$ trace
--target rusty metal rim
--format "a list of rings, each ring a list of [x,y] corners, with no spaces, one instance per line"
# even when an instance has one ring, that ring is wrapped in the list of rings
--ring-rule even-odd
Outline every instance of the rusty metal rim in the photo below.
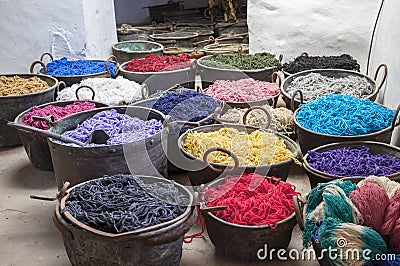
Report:
[[[281,89],[282,95],[289,99],[293,98],[289,94],[285,89],[285,85],[289,86],[293,81],[295,79],[299,77],[304,76],[311,73],[329,72],[348,73],[350,77],[351,75],[360,77],[365,78],[367,79],[368,83],[373,84],[374,88],[373,92],[367,97],[361,99],[370,99],[374,97],[378,94],[380,89],[377,84],[375,80],[374,80],[368,76],[356,71],[351,70],[339,69],[314,69],[310,70],[307,70],[299,72],[293,74],[283,71],[284,74],[288,74],[288,75],[284,80],[282,83]],[[296,100],[293,100],[298,104],[300,104],[300,101]],[[335,77],[330,75],[325,75],[325,76],[330,77]],[[304,100],[304,103],[312,102]],[[289,79],[291,79],[290,83]]]
[[[269,131],[264,129],[251,126],[234,124],[215,124],[211,125],[202,126],[191,129],[191,131],[195,131],[200,129],[209,128],[214,129],[207,132],[210,132],[218,130],[220,129],[215,127],[226,128],[242,128],[254,130],[258,130],[266,132],[271,133],[278,137],[282,140],[285,140],[290,143],[296,148],[295,152],[291,151],[294,158],[298,158],[300,155],[300,151],[298,145],[291,139],[279,133],[273,131]],[[178,146],[180,150],[184,153],[184,155],[193,160],[203,163],[203,160],[196,157],[189,153],[183,148],[182,144],[188,133],[189,132],[184,132],[178,139]],[[254,166],[249,166],[241,165],[237,168],[241,169],[243,168],[250,169],[256,169],[262,167],[278,167],[286,164],[292,161],[292,159],[289,159],[282,162],[275,164],[270,164]],[[210,163],[213,167],[222,168],[229,167],[229,165],[222,164],[216,163]]]
[[[155,42],[148,41],[142,40],[129,40],[131,41],[127,41],[119,42],[113,45],[112,48],[113,49],[117,51],[126,53],[131,54],[139,54],[137,53],[149,54],[163,51],[164,47],[162,44]],[[121,48],[118,48],[119,45],[125,44],[128,43],[145,43],[154,45],[159,47],[153,50],[131,51],[122,50]]]
[[[191,70],[190,64],[189,67],[188,67],[176,70],[167,71],[153,72],[133,72],[125,70],[125,68],[129,62],[128,60],[128,62],[124,62],[119,68],[120,71],[124,74],[128,74],[143,75],[163,75],[175,73],[182,72],[186,72]],[[191,59],[190,62],[191,65],[192,63],[192,62],[196,61],[195,59]]]
[[[2,74],[2,76],[11,77],[15,76],[24,77],[22,76],[29,77],[37,77],[46,82],[47,84],[47,81],[43,79],[50,79],[55,82],[53,86],[49,86],[49,88],[45,90],[33,93],[18,95],[4,96],[0,96],[0,100],[11,99],[15,98],[28,97],[45,93],[54,89],[56,89],[56,88],[58,84],[58,80],[53,76],[46,75],[40,74],[31,74],[21,73],[17,74]]]
[[[325,151],[343,147],[353,147],[373,145],[379,146],[383,147],[387,149],[395,150],[400,153],[400,148],[384,143],[372,141],[350,141],[346,142],[340,142],[332,143],[320,146],[311,150],[317,152],[320,150],[324,150]],[[336,176],[318,170],[309,165],[307,160],[308,156],[308,152],[303,158],[303,167],[308,169],[310,172],[318,174],[321,178],[328,179],[334,179],[332,180],[347,178],[355,178],[366,177],[364,176]],[[399,176],[400,172],[398,172],[390,175],[386,175],[386,177],[391,178]]]
[[[63,213],[64,217],[75,225],[90,232],[98,235],[110,237],[115,238],[121,237],[129,235],[135,235],[144,233],[155,230],[164,228],[175,223],[179,221],[184,220],[184,218],[189,216],[192,210],[193,201],[194,199],[193,195],[187,188],[180,184],[164,178],[150,176],[136,175],[140,178],[153,179],[164,182],[172,183],[180,188],[180,190],[185,192],[185,193],[189,198],[189,203],[185,210],[182,214],[175,218],[169,221],[156,225],[132,231],[121,233],[116,234],[104,232],[91,227],[79,221],[74,217],[67,211]],[[87,181],[78,184],[72,187],[67,190],[65,196],[60,200],[59,209],[60,211],[65,208],[65,203],[69,196],[69,194],[74,188],[79,187],[85,184],[103,178],[98,178],[91,180]]]

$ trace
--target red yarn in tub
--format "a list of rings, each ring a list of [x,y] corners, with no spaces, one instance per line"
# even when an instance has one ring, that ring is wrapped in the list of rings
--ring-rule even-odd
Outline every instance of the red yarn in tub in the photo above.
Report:
[[[189,67],[190,63],[190,56],[187,54],[183,54],[179,56],[160,56],[152,54],[148,54],[144,58],[136,59],[132,59],[127,65],[125,69],[126,71],[135,72],[157,72],[177,70]]]

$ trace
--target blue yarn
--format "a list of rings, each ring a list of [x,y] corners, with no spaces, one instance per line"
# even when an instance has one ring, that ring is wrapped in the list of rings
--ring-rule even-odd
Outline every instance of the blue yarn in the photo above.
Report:
[[[300,108],[296,115],[297,122],[302,126],[307,129],[317,133],[341,136],[355,136],[373,133],[387,128],[391,125],[395,111],[386,108],[367,99],[359,99],[352,96],[339,94],[329,94],[313,101],[300,106]]]
[[[86,75],[95,74],[99,73],[106,72],[106,61],[78,60],[69,60],[65,57],[61,58],[62,59],[52,61],[46,65],[47,69],[47,74],[53,76],[61,76],[59,77],[67,76]],[[109,62],[109,67],[112,77],[115,78],[116,76],[116,64],[112,62]]]

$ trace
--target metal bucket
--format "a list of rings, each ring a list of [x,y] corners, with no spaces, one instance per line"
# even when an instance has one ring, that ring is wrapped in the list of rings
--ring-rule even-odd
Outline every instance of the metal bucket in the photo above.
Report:
[[[282,98],[286,104],[286,108],[291,108],[291,101],[292,97],[287,91],[287,89],[296,78],[307,75],[311,73],[317,73],[329,77],[340,78],[349,76],[353,76],[363,78],[365,78],[372,87],[374,92],[365,98],[372,100],[370,101],[375,101],[379,92],[386,80],[387,74],[387,67],[385,64],[381,64],[377,69],[375,73],[374,80],[367,76],[358,72],[349,70],[335,69],[321,69],[309,70],[296,73],[291,75],[285,79],[282,85],[281,90],[282,94]],[[376,81],[381,68],[385,69],[384,70],[384,76],[381,82],[378,86]],[[294,109],[297,109],[301,103],[301,100],[294,99]]]
[[[174,26],[173,29],[176,32],[193,32],[198,34],[198,40],[201,41],[207,40],[212,36],[214,35],[214,32],[212,28],[206,25],[196,24],[178,24]]]
[[[197,215],[197,211],[189,206],[187,212],[175,221],[158,225],[153,228],[146,228],[130,232],[118,234],[111,234],[92,229],[84,224],[71,222],[65,215],[60,213],[60,203],[58,201],[53,219],[54,223],[62,235],[65,248],[69,259],[72,265],[179,265],[182,253],[182,247],[184,234],[188,231],[195,222]],[[169,182],[164,179],[152,177],[139,176],[145,182]],[[182,191],[192,199],[192,195],[185,187],[175,184]]]
[[[132,72],[125,70],[126,67],[129,62],[124,62],[120,67],[120,71],[123,77],[130,80],[141,84],[144,83],[148,85],[149,91],[149,96],[155,93],[159,90],[166,90],[174,85],[183,83],[188,82],[194,82],[195,78],[195,69],[196,65],[195,60],[192,59],[189,67],[177,70],[160,72]]]
[[[49,88],[46,90],[34,93],[21,95],[9,96],[0,96],[0,147],[5,147],[19,145],[22,143],[17,133],[17,130],[6,125],[8,121],[13,121],[18,114],[31,107],[35,105],[40,105],[54,100],[55,93],[58,83],[56,79],[50,76],[35,74],[8,74],[2,76],[12,77],[17,75],[22,78],[26,78],[37,77],[44,81],[48,84]]]
[[[271,80],[272,74],[278,70],[278,67],[272,67],[268,68],[251,70],[229,69],[224,69],[212,67],[209,67],[203,64],[204,60],[206,60],[212,56],[205,56],[197,60],[197,68],[200,74],[203,89],[208,87],[217,80],[236,80],[248,78],[252,78],[257,80],[266,81]]]
[[[162,55],[164,47],[158,43],[147,41],[142,41],[136,40],[138,41],[126,41],[117,43],[112,46],[113,52],[119,62],[127,62],[135,58],[144,58],[148,54]]]
[[[313,149],[313,151],[318,152],[325,152],[331,150],[347,147],[354,147],[359,148],[365,146],[369,148],[372,154],[386,155],[400,158],[400,148],[383,143],[376,142],[370,141],[353,141],[355,142],[350,142],[334,143],[321,146],[317,148]],[[319,183],[324,183],[335,180],[340,179],[346,178],[346,176],[340,176],[336,177],[330,174],[322,172],[316,169],[309,165],[307,161],[308,153],[303,157],[303,166],[310,180],[311,188],[314,188]],[[400,172],[385,176],[397,182],[400,182]]]
[[[171,32],[167,33],[159,34],[154,34],[150,35],[150,39],[165,46],[166,47],[168,47],[176,45],[183,47],[194,47],[193,43],[198,41],[198,38],[199,34],[194,32]]]
[[[39,169],[47,171],[53,171],[53,165],[52,161],[49,147],[47,141],[47,137],[43,135],[23,130],[18,130],[18,134],[23,144],[28,157],[32,165]],[[37,106],[40,108],[50,105],[64,107],[80,100],[76,101],[66,101],[52,102]],[[15,118],[14,123],[19,124],[24,119],[24,115],[30,112],[32,109],[28,109],[20,114]],[[96,104],[96,108],[107,107],[108,105],[101,103],[93,101],[88,101]],[[52,123],[48,126],[51,126],[58,121]]]
[[[73,147],[61,144],[57,142],[52,138],[48,138],[48,144],[50,149],[54,170],[55,178],[59,189],[67,181],[73,185],[105,175],[124,174],[132,173],[136,175],[151,175],[167,177],[167,160],[165,152],[166,148],[168,130],[165,126],[162,131],[146,139],[120,145],[112,145],[92,147]],[[137,107],[112,107],[100,108],[72,115],[59,121],[50,131],[59,134],[76,128],[78,124],[98,113],[105,110],[114,109],[119,113],[124,113],[130,116],[139,118],[143,120],[155,119],[165,121],[164,115],[158,111],[136,106]]]
[[[51,76],[57,79],[58,81],[62,81],[65,82],[66,86],[69,87],[76,83],[80,83],[83,79],[90,78],[111,77],[112,75],[108,66],[109,63],[112,58],[116,61],[112,61],[116,64],[116,70],[118,70],[119,66],[117,61],[115,57],[114,56],[110,56],[107,60],[88,60],[86,61],[101,62],[105,62],[106,64],[106,71],[99,73],[90,74],[86,75],[64,76]],[[49,53],[43,53],[39,61],[35,61],[31,64],[30,69],[30,73],[34,73],[34,67],[38,64],[39,64],[43,67],[38,71],[38,74],[42,74],[46,75],[47,74],[47,70],[46,65],[43,61],[44,56],[47,55],[49,56],[51,61],[53,61],[53,56]]]
[[[204,49],[207,55],[219,54],[224,53],[224,54],[229,53],[248,53],[249,51],[249,46],[246,44],[224,43],[226,44],[215,43],[214,44],[210,44],[205,46]]]
[[[294,113],[294,120],[299,143],[302,153],[305,154],[310,150],[323,145],[333,143],[339,142],[358,141],[372,141],[381,142],[389,144],[391,140],[392,132],[399,124],[397,117],[400,111],[400,105],[399,105],[394,116],[391,126],[379,131],[372,133],[363,135],[351,136],[340,136],[325,134],[317,133],[305,128],[298,123],[296,118],[297,112],[301,109],[297,109]]]
[[[210,149],[205,152],[202,160],[185,151],[182,145],[188,134],[188,132],[186,132],[180,136],[178,140],[178,145],[180,152],[189,159],[187,164],[188,176],[192,185],[195,186],[208,183],[220,176],[224,169],[232,167],[223,164],[213,163],[209,163],[206,159],[209,153],[216,150],[224,152],[234,158],[236,164],[231,173],[255,173],[266,176],[273,176],[281,178],[283,182],[286,180],[291,167],[294,161],[291,159],[275,164],[255,166],[239,166],[239,163],[235,154],[223,148],[215,147]],[[192,129],[192,132],[211,132],[216,131],[222,128],[233,128],[242,132],[246,132],[249,134],[254,131],[258,130],[267,131],[262,129],[254,127],[234,124],[227,124],[223,125],[219,124],[202,126]],[[294,158],[298,158],[301,155],[297,144],[292,140],[290,138],[278,133],[274,132],[272,133],[285,142],[286,148],[292,152]]]
[[[258,252],[260,249],[264,250],[266,244],[269,250],[273,249],[278,250],[287,248],[291,240],[293,229],[297,222],[295,212],[294,212],[287,218],[278,222],[277,223],[277,229],[271,229],[269,225],[255,226],[238,225],[222,220],[210,212],[202,214],[205,219],[207,231],[211,241],[216,248],[217,251],[227,256],[243,260],[260,260],[257,256]],[[222,178],[214,181],[207,186],[215,188],[224,183],[226,181]]]

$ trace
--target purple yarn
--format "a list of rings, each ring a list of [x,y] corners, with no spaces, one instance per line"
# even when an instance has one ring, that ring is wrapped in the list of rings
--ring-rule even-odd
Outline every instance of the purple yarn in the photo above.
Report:
[[[110,136],[109,140],[107,141],[107,145],[117,145],[145,139],[158,133],[163,129],[162,121],[152,119],[148,121],[144,121],[136,117],[132,117],[128,115],[119,113],[114,109],[109,110],[103,111],[96,114],[92,117],[87,119],[77,126],[77,128],[73,130],[64,132],[62,135],[72,138],[79,141],[84,142],[88,139],[91,133],[96,130],[102,130]],[[91,144],[87,146],[104,146],[104,144]],[[70,146],[77,146],[77,145],[69,143],[59,142]]]
[[[346,147],[322,152],[308,151],[307,162],[313,168],[322,172],[337,176],[347,177],[358,176],[367,176],[371,175],[380,176],[385,176],[400,172],[400,158],[394,157],[387,155],[373,154],[368,147],[363,146],[361,147]]]

